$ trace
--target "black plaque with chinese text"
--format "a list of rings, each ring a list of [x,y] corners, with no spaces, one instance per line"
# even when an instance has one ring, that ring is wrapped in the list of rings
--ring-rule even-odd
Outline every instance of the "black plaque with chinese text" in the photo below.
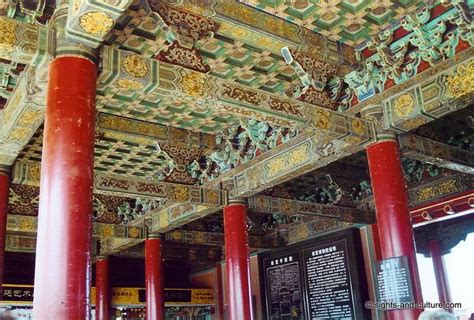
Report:
[[[338,241],[304,250],[304,256],[306,276],[306,280],[308,287],[307,295],[308,299],[309,319],[352,319],[354,314],[351,290],[351,282],[348,261],[346,240],[343,239]]]
[[[363,305],[368,298],[367,286],[359,228],[349,228],[287,246],[283,248],[264,252],[259,255],[262,295],[265,306],[265,319],[270,320],[281,319],[285,320],[328,319],[352,319],[361,320],[370,318],[370,313]]]
[[[268,300],[268,307],[267,311],[270,319],[275,320],[279,319],[290,320],[296,320],[303,319],[303,298],[301,286],[300,271],[300,257],[298,252],[287,256],[266,260],[266,277],[269,281]]]

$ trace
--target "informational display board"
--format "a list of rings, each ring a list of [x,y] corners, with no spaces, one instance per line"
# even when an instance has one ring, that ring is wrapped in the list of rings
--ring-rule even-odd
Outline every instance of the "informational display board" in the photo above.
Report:
[[[301,292],[300,268],[299,253],[274,259],[270,261],[270,265],[267,269],[267,277],[269,280],[269,312],[271,316],[270,319],[303,319],[301,316],[303,312],[303,304]]]
[[[306,279],[308,287],[308,298],[310,319],[323,319],[338,318],[351,319],[353,313],[351,289],[347,252],[346,240],[344,239],[324,245],[305,250],[304,251],[305,270],[307,275]]]
[[[262,294],[266,313],[265,317],[270,320],[343,319],[370,319],[370,312],[362,306],[368,298],[367,287],[359,229],[351,228],[328,234],[275,250],[267,251],[259,255]]]
[[[404,303],[414,302],[413,290],[410,276],[408,258],[405,256],[381,260],[376,262],[376,289],[377,301],[386,305],[388,310],[393,308],[389,306],[395,306]]]

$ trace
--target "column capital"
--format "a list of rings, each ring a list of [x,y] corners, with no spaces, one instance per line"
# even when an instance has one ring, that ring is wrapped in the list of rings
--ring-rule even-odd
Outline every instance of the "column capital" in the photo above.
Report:
[[[99,260],[108,260],[109,258],[109,256],[107,255],[97,255],[96,257],[96,261]]]
[[[376,143],[388,141],[396,141],[396,134],[392,132],[388,131],[380,131],[379,133],[378,131],[376,135],[377,141]]]
[[[157,234],[149,234],[147,235],[147,239],[163,239],[163,234],[159,233]]]
[[[230,198],[228,202],[228,205],[235,205],[239,204],[243,205],[247,205],[247,201],[246,198]]]
[[[11,167],[6,165],[0,164],[0,175],[5,175],[10,176],[11,171]]]
[[[66,32],[67,18],[69,7],[68,1],[64,1],[57,7],[50,21],[50,25],[52,25],[56,31],[56,51],[55,56],[56,58],[65,57],[74,57],[83,58],[88,60],[97,65],[97,50],[89,47],[83,44],[71,41],[66,36]]]

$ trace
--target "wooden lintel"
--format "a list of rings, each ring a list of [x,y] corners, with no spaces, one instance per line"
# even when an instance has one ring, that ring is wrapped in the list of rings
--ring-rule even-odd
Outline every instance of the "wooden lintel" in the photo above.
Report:
[[[474,175],[474,153],[467,150],[465,150],[429,139],[411,134],[405,134],[398,137],[401,152],[403,156],[442,167],[459,172]]]

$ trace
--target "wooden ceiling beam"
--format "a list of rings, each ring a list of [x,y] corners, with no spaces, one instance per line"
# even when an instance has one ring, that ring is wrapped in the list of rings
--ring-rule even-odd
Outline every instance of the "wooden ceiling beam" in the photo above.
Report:
[[[158,0],[147,0],[150,9],[162,17],[171,29],[179,31],[179,24],[186,25],[189,21],[194,22],[190,28],[204,25],[196,21],[208,20],[208,24],[217,24],[217,30],[213,30],[216,35],[233,39],[239,34],[240,38],[236,40],[276,55],[281,55],[281,48],[286,47],[297,50],[312,57],[339,67],[338,74],[343,75],[354,69],[358,64],[354,48],[338,41],[331,40],[326,36],[280,18],[253,8],[242,3],[231,1],[199,1],[191,3],[184,1],[168,5]],[[176,19],[176,11],[180,13],[183,21]]]
[[[215,245],[222,246],[225,244],[224,239],[224,233],[199,231],[189,230],[176,229],[169,232],[165,233],[165,240],[169,242],[185,243],[203,245]],[[279,246],[279,243],[272,238],[261,236],[249,236],[249,248],[274,248]]]
[[[107,113],[100,112],[97,114],[96,127],[96,131],[101,137],[143,145],[168,144],[203,150],[204,155],[218,149],[215,135],[201,132],[195,132],[188,130],[153,122],[149,122]]]
[[[406,157],[435,165],[441,167],[467,174],[474,175],[474,153],[460,148],[452,146],[423,137],[411,134],[406,134],[398,136],[401,154]]]
[[[368,224],[375,223],[375,216],[374,212],[364,211],[354,208],[346,207],[335,205],[323,204],[306,201],[258,195],[248,198],[248,207],[251,211],[270,214],[279,213],[287,215],[296,215],[301,214],[324,218],[339,220],[348,223],[359,223]]]

